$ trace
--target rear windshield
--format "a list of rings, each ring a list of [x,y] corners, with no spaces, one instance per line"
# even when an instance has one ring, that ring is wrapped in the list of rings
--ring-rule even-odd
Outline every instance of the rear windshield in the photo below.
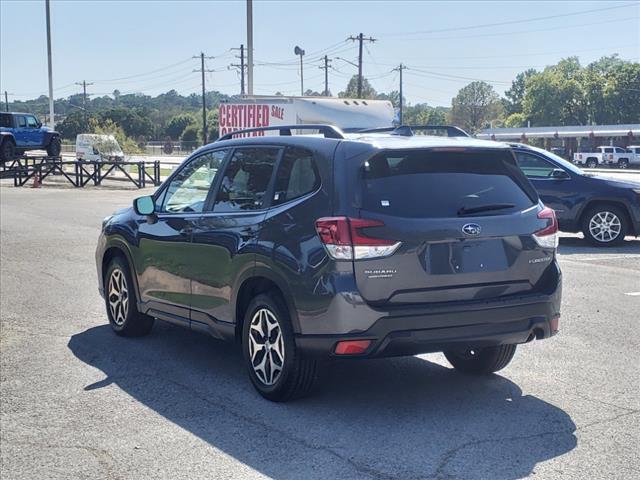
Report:
[[[496,215],[515,212],[529,207],[537,202],[537,195],[515,163],[509,151],[493,150],[438,151],[431,150],[385,151],[365,161],[360,169],[360,197],[357,202],[363,210],[403,217],[452,217],[460,215],[461,211],[480,208],[491,204],[494,208],[476,215]]]

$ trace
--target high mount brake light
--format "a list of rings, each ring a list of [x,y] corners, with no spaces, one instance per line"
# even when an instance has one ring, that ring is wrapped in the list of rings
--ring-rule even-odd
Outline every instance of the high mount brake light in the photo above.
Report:
[[[385,226],[382,221],[343,217],[326,217],[316,220],[316,230],[329,255],[336,260],[354,260],[380,258],[392,255],[401,244],[401,242],[368,236],[362,229]]]
[[[559,240],[558,235],[558,224],[554,210],[548,207],[544,207],[544,209],[539,212],[537,216],[540,219],[545,219],[549,220],[548,226],[534,233],[533,237],[537,244],[544,248],[557,248]]]

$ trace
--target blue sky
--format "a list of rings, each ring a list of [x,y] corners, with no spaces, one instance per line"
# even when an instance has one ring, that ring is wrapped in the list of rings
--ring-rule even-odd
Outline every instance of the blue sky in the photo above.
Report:
[[[331,2],[254,0],[255,94],[272,94],[277,91],[292,95],[300,93],[298,63],[293,51],[295,44],[305,49],[305,89],[323,90],[323,72],[318,68],[322,54],[357,61],[357,46],[345,38],[361,32],[378,40],[365,46],[364,73],[379,92],[398,88],[398,73],[390,71],[401,62],[410,68],[404,72],[405,95],[410,103],[426,102],[432,105],[448,105],[457,91],[472,79],[489,80],[501,94],[518,72],[531,67],[540,69],[570,55],[578,55],[583,65],[606,54],[619,53],[623,59],[640,61],[640,2],[593,1],[539,2],[453,2],[353,1]],[[54,87],[56,99],[81,91],[75,82],[94,82],[87,91],[94,94],[110,94],[116,88],[125,93],[137,92],[154,95],[174,88],[181,93],[200,91],[200,75],[191,71],[199,67],[199,60],[190,59],[201,51],[216,58],[208,60],[207,89],[239,94],[239,76],[227,66],[238,61],[232,48],[246,42],[245,2],[195,1],[51,1]],[[0,91],[12,94],[11,99],[29,99],[47,92],[47,74],[44,0],[0,0]],[[343,89],[356,68],[342,60],[333,60],[329,86],[334,94]]]

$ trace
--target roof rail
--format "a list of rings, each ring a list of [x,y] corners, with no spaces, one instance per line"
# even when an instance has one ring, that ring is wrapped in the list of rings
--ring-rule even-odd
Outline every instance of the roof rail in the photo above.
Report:
[[[279,136],[292,136],[291,130],[318,130],[323,134],[325,138],[343,139],[345,138],[343,132],[337,127],[327,124],[296,124],[294,125],[283,125],[264,127],[260,127],[238,130],[225,134],[215,141],[222,141],[231,139],[236,135],[246,134],[254,132],[275,131],[279,131]]]
[[[402,125],[395,127],[383,127],[359,130],[358,133],[376,133],[391,132],[391,134],[403,136],[414,136],[414,131],[435,130],[445,131],[448,137],[470,137],[470,135],[460,128],[455,126],[447,125]]]

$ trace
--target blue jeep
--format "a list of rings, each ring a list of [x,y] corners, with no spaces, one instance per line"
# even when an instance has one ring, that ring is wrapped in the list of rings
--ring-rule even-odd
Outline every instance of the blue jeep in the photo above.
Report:
[[[46,150],[49,156],[59,156],[61,149],[60,134],[47,127],[43,127],[41,123],[35,115],[26,113],[4,112],[0,114],[0,161],[4,162],[9,161],[28,150]]]

